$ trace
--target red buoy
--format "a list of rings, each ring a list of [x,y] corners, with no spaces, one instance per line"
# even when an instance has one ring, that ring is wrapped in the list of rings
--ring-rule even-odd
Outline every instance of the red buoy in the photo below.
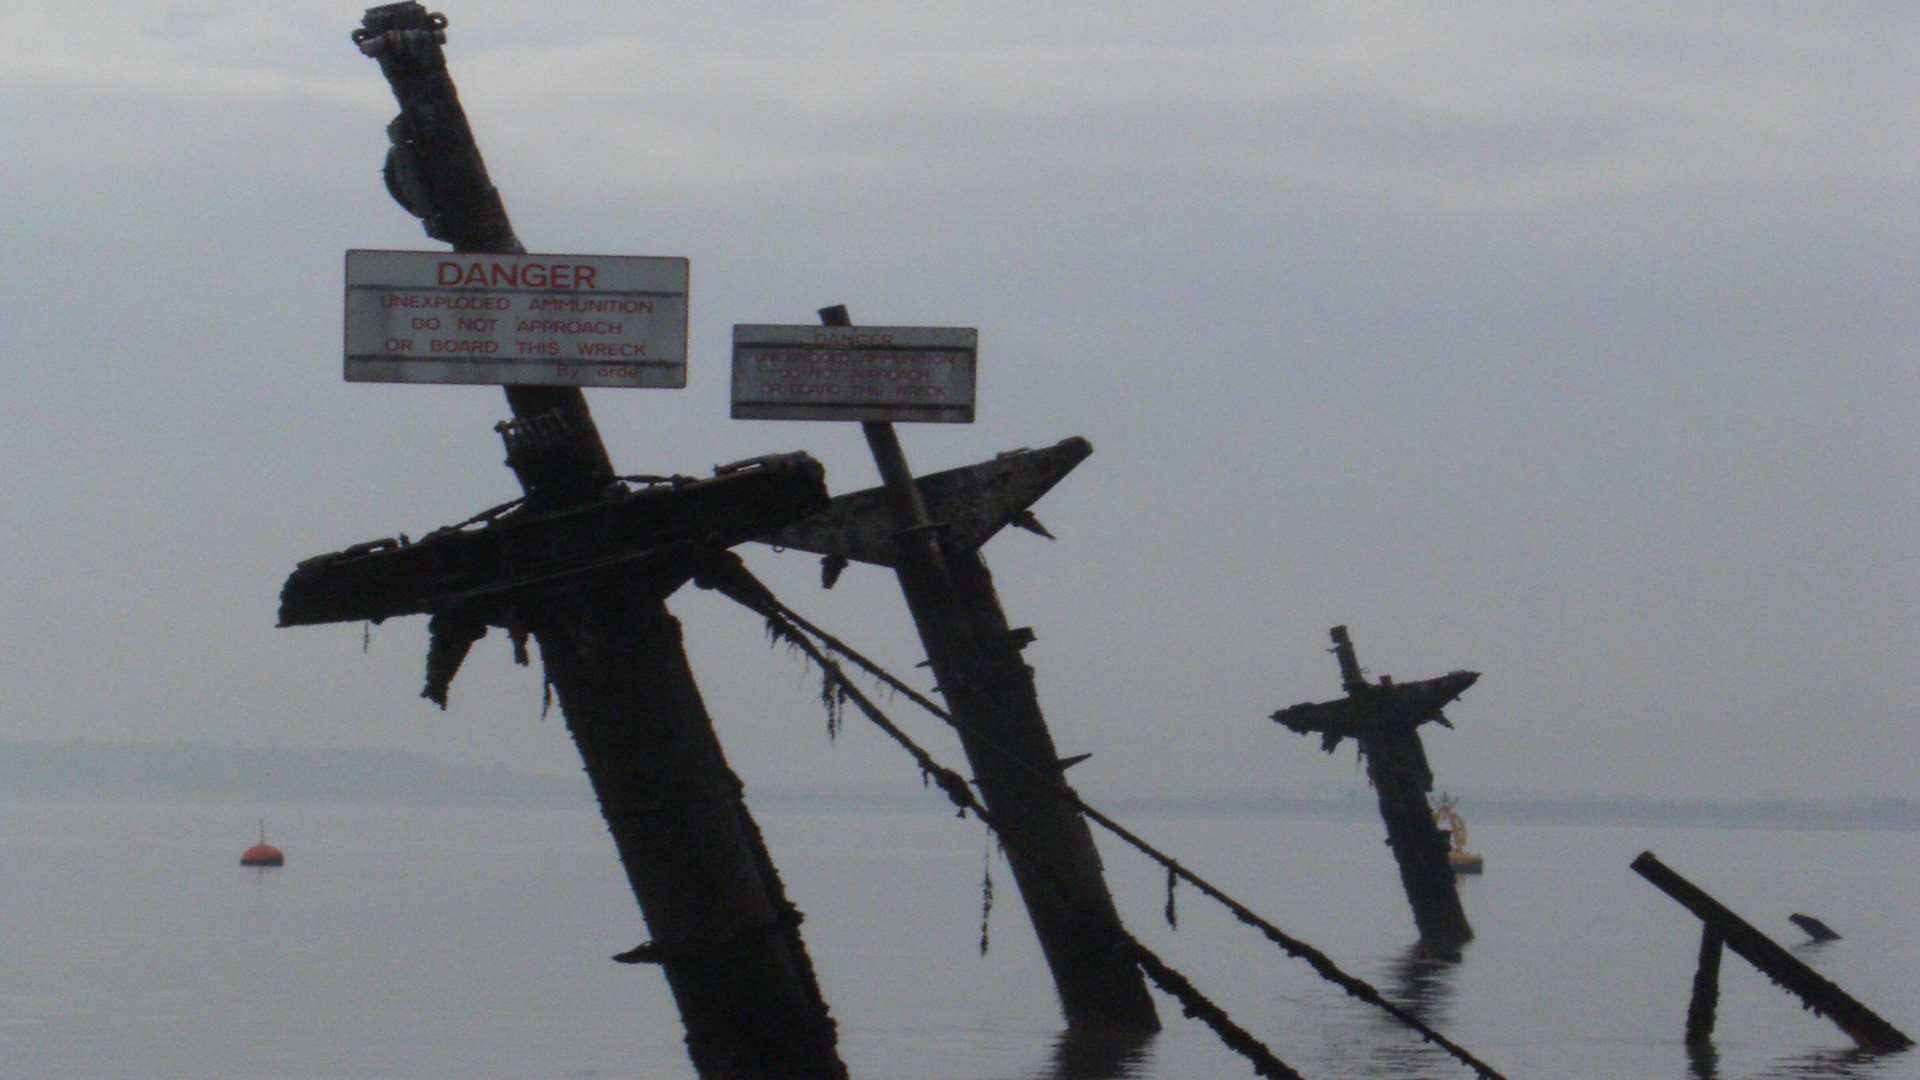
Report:
[[[281,850],[266,843],[264,836],[264,820],[260,824],[260,842],[247,849],[241,856],[240,865],[248,867],[280,867],[284,865],[284,855]]]

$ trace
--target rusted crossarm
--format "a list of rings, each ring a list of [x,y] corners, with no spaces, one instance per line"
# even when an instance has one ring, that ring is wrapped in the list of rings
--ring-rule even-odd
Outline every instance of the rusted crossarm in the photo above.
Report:
[[[480,602],[498,603],[521,591],[548,586],[557,580],[660,557],[676,562],[675,553],[691,545],[708,548],[730,546],[816,511],[826,503],[823,468],[807,454],[784,454],[727,467],[714,478],[611,494],[554,512],[505,514],[478,528],[441,530],[415,542],[373,542],[300,562],[283,587],[279,617],[280,626],[383,620],[393,616],[470,609]]]
[[[1319,734],[1322,738],[1322,748],[1331,754],[1343,738],[1362,736],[1370,719],[1369,710],[1363,709],[1353,698],[1338,701],[1319,703],[1303,703],[1273,712],[1271,719],[1298,734]]]
[[[1426,722],[1436,722],[1448,728],[1453,727],[1441,710],[1458,699],[1477,682],[1480,674],[1470,671],[1458,670],[1439,677],[1407,683],[1384,683],[1372,691],[1384,698],[1393,715],[1413,727]]]
[[[1050,447],[1009,451],[983,463],[926,474],[913,479],[931,521],[945,530],[945,542],[955,550],[976,551],[1009,523],[1045,534],[1028,509],[1092,453],[1091,444],[1076,436]],[[821,512],[759,539],[773,545],[882,566],[895,566],[898,558],[898,531],[886,488],[876,487],[837,496]]]
[[[1410,730],[1430,720],[1451,727],[1440,710],[1465,693],[1480,677],[1473,671],[1456,671],[1440,677],[1408,683],[1386,683],[1364,686],[1344,700],[1321,703],[1304,703],[1274,712],[1270,718],[1298,734],[1321,734],[1323,749],[1331,753],[1343,738],[1363,738],[1373,734],[1381,723],[1398,722]]]

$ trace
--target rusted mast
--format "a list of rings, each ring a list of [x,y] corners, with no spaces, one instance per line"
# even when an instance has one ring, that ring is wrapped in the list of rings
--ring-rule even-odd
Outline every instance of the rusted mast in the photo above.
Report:
[[[931,521],[891,422],[861,423],[890,501],[897,543],[896,574],[943,696],[959,721],[1025,760],[1054,770],[1064,768],[1037,700],[1032,670],[1020,656],[1021,641],[1010,628],[978,548],[956,541],[941,523]],[[1153,1031],[1160,1027],[1144,978],[1117,933],[1120,923],[1089,828],[1077,809],[998,752],[964,736],[962,744],[987,808],[1021,835],[1022,848],[1055,866],[1074,895],[1067,897],[1024,858],[1008,849],[1011,868],[1055,981],[1067,1024],[1074,1029]],[[819,311],[825,326],[851,326],[846,308],[837,305]]]
[[[1343,738],[1354,738],[1359,745],[1398,867],[1424,948],[1444,954],[1455,952],[1474,936],[1459,900],[1456,882],[1447,858],[1448,839],[1435,823],[1426,797],[1433,787],[1433,777],[1417,729],[1429,719],[1450,727],[1440,710],[1477,682],[1478,674],[1459,670],[1435,679],[1397,685],[1384,676],[1377,685],[1367,682],[1345,626],[1330,631],[1348,698],[1335,702],[1299,705],[1272,713],[1272,719],[1298,734],[1321,734],[1323,749],[1331,753]]]
[[[522,604],[513,613],[516,629],[532,632],[653,940],[621,959],[660,963],[685,1023],[689,1055],[702,1076],[734,1078],[835,1078],[847,1075],[836,1049],[836,1033],[798,929],[800,915],[790,902],[717,740],[686,660],[679,627],[663,600],[686,576],[678,570],[627,577],[614,589],[601,580]],[[386,172],[390,192],[424,221],[427,234],[465,252],[523,253],[492,184],[448,73],[442,48],[446,19],[413,2],[370,8],[353,37],[362,52],[378,61],[400,106]],[[507,387],[514,420],[501,426],[509,461],[526,493],[525,514],[546,512],[602,499],[613,485],[613,469],[579,389]],[[436,651],[462,652],[484,630],[436,617]]]

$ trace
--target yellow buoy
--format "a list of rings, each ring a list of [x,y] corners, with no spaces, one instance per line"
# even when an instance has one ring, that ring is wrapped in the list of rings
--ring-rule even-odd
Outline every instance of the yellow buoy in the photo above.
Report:
[[[1467,828],[1463,818],[1457,812],[1457,799],[1443,791],[1434,810],[1435,823],[1449,836],[1450,848],[1448,854],[1449,867],[1457,874],[1478,874],[1483,872],[1483,861],[1481,856],[1466,850]]]

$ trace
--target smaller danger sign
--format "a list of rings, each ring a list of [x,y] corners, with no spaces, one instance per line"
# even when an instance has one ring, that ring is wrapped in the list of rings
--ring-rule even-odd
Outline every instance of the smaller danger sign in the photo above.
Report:
[[[965,328],[738,324],[734,328],[731,416],[736,419],[971,423],[974,419],[977,329]]]

